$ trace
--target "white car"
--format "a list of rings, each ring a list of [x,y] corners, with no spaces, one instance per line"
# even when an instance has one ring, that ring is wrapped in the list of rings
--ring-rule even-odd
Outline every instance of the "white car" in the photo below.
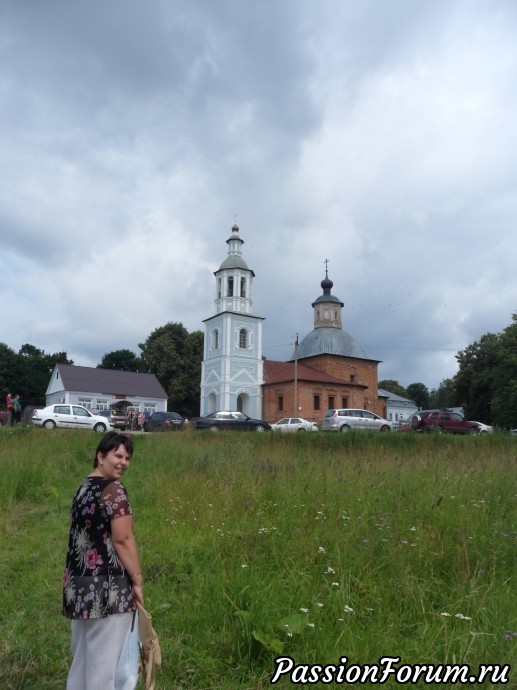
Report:
[[[272,429],[284,432],[313,431],[319,431],[317,424],[302,418],[284,418],[271,425]]]
[[[57,427],[64,428],[78,428],[92,430],[96,432],[105,432],[113,429],[113,425],[110,419],[102,416],[94,415],[83,406],[70,404],[55,404],[34,411],[32,419],[32,423],[47,429],[52,429]]]
[[[345,409],[329,409],[324,415],[322,427],[323,431],[331,431],[346,432],[352,429],[368,430],[375,431],[388,432],[393,429],[393,423],[368,410],[344,408]]]
[[[482,434],[493,433],[493,427],[489,425],[483,423],[477,422],[474,423],[478,426],[479,431],[477,433]]]

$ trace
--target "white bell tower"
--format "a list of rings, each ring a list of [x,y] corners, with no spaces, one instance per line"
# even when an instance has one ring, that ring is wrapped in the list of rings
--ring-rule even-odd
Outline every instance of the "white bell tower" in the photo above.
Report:
[[[262,418],[262,395],[263,371],[262,348],[262,327],[264,318],[252,315],[252,284],[255,274],[248,267],[241,254],[241,249],[244,242],[239,235],[239,228],[235,223],[228,241],[228,255],[214,275],[216,279],[215,315],[205,320],[204,347],[204,358],[202,364],[200,414],[204,415],[217,410],[241,411],[253,418]]]

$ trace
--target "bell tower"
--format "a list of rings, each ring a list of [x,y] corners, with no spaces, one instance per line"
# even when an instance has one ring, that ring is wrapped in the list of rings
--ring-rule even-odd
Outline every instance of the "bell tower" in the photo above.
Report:
[[[252,287],[255,274],[247,265],[242,256],[243,241],[239,234],[239,228],[235,223],[231,229],[232,235],[226,240],[228,247],[228,255],[214,274],[216,282],[215,314],[204,321],[204,357],[202,365],[200,411],[201,416],[217,410],[241,411],[252,417],[260,418],[262,413],[262,393],[263,371],[262,348],[262,329],[264,318],[252,315]]]

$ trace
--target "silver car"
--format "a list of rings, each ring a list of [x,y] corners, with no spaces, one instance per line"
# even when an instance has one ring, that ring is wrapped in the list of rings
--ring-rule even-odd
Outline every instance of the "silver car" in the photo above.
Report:
[[[79,428],[92,430],[96,432],[105,432],[113,429],[113,425],[110,419],[102,416],[94,415],[83,406],[70,404],[54,404],[41,409],[36,409],[33,414],[32,423],[47,429],[52,429],[57,427],[64,428]]]
[[[319,431],[317,424],[302,418],[284,418],[271,425],[272,429],[284,432],[313,431]]]
[[[380,431],[385,432],[393,430],[393,423],[368,410],[344,408],[345,409],[329,409],[324,415],[322,427],[322,431],[333,431],[346,432],[352,429],[363,430]]]

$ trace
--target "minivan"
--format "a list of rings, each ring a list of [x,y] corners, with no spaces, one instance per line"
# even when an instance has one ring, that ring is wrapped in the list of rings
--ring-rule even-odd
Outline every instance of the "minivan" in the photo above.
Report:
[[[325,413],[322,426],[322,431],[335,431],[346,432],[351,429],[379,431],[386,432],[392,430],[393,424],[387,420],[370,411],[362,409],[352,409],[348,408],[340,409],[331,408]]]

